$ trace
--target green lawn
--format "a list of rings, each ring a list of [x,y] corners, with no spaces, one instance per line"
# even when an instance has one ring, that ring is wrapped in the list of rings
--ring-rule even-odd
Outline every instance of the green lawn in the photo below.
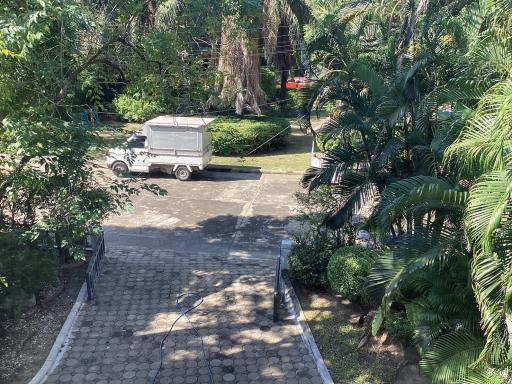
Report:
[[[317,344],[335,383],[344,384],[383,384],[393,382],[393,378],[400,363],[400,347],[393,343],[386,345],[381,345],[374,340],[370,340],[366,345],[359,349],[357,347],[365,332],[364,328],[352,325],[350,320],[358,317],[361,312],[359,308],[348,301],[327,293],[311,291],[301,287],[295,286],[296,291],[301,303],[306,318],[315,338]]]
[[[100,136],[103,137],[106,142],[110,148],[114,147],[124,142],[130,136],[141,127],[142,123],[135,123],[113,122],[104,122],[100,127]]]

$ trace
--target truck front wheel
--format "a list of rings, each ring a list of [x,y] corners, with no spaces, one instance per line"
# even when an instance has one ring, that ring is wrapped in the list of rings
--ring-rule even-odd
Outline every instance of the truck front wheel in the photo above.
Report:
[[[117,161],[113,163],[111,168],[113,172],[116,176],[122,176],[128,173],[128,167],[124,162],[120,161]]]
[[[189,180],[191,176],[191,172],[189,170],[186,166],[178,166],[175,171],[175,175],[177,179],[181,181],[185,181]]]

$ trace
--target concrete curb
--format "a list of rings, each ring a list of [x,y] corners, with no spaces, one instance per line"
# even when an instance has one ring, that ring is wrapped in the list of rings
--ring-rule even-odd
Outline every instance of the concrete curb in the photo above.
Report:
[[[286,273],[282,273],[285,291],[285,299],[288,309],[293,316],[297,325],[301,331],[301,336],[305,345],[306,345],[315,362],[318,371],[324,384],[334,384],[332,378],[322,357],[306,319],[299,300],[296,295],[290,280]]]
[[[227,166],[209,166],[202,172],[211,173],[240,173],[263,174],[272,174],[295,175],[302,175],[305,173],[302,171],[287,171],[269,170],[265,170],[254,168],[245,167]]]
[[[66,350],[68,349],[72,336],[73,329],[79,314],[86,300],[87,294],[87,290],[85,282],[84,282],[80,290],[76,300],[51,349],[43,365],[37,373],[28,384],[43,384],[47,378],[58,364]]]

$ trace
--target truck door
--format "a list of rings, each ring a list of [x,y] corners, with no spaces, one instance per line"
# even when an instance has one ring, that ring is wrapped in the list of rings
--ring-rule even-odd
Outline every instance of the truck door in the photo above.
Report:
[[[147,171],[149,163],[149,155],[147,149],[147,137],[140,135],[134,135],[128,142],[128,153],[131,171]]]

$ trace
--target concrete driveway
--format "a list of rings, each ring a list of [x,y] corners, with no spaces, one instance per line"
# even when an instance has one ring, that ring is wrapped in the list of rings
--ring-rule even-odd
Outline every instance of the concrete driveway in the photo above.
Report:
[[[299,175],[239,173],[235,174],[215,172],[197,174],[192,181],[181,182],[173,178],[165,177],[149,179],[147,183],[154,183],[167,190],[168,196],[158,197],[147,193],[135,199],[133,212],[119,217],[114,217],[105,224],[105,232],[108,244],[146,246],[153,249],[160,248],[178,251],[213,253],[217,255],[233,255],[257,257],[277,257],[280,239],[289,237],[296,227],[291,218],[295,202],[293,195],[300,188],[298,184]]]
[[[137,197],[133,213],[111,218],[105,226],[107,258],[96,289],[97,295],[94,301],[83,306],[73,331],[72,342],[46,383],[150,384],[158,372],[156,383],[227,383],[252,384],[281,383],[318,384],[322,382],[314,361],[303,342],[297,325],[286,313],[278,324],[272,321],[273,287],[280,240],[289,237],[294,226],[290,219],[294,204],[293,194],[298,188],[298,176],[250,174],[215,176],[203,174],[188,182],[180,182],[170,178],[151,179],[170,193],[165,198],[148,195]],[[189,323],[182,319],[164,343],[162,371],[157,371],[160,364],[160,343],[179,314],[174,302],[181,293],[198,292],[205,300],[189,317],[204,340],[205,351],[211,368],[212,380],[202,355],[199,341]]]

